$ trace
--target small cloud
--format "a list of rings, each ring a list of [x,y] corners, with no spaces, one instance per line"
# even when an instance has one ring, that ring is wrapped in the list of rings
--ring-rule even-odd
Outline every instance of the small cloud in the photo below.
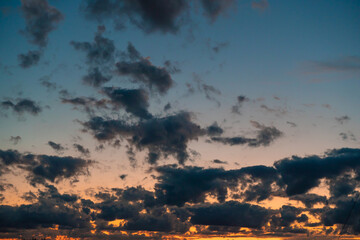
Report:
[[[338,123],[342,125],[343,124],[349,121],[350,119],[350,117],[346,115],[339,117],[335,117],[335,119]]]
[[[21,137],[19,136],[14,136],[16,137],[12,136],[11,136],[9,141],[13,143],[15,145],[16,145],[21,141]]]
[[[212,163],[219,164],[228,164],[228,162],[226,161],[222,161],[218,159],[215,159],[211,161]]]

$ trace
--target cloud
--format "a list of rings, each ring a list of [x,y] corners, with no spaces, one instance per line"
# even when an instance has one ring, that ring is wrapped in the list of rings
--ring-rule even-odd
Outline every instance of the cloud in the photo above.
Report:
[[[48,144],[56,153],[61,154],[62,154],[65,149],[65,147],[64,147],[60,144],[56,143],[52,141],[48,141]]]
[[[65,104],[70,104],[74,106],[74,109],[79,109],[84,111],[91,115],[95,112],[95,110],[103,109],[107,109],[108,100],[106,99],[102,99],[98,100],[92,97],[61,97],[61,102]]]
[[[41,47],[46,47],[48,40],[48,34],[52,31],[57,28],[58,23],[63,19],[62,13],[55,8],[49,5],[46,0],[22,0],[21,9],[23,15],[25,20],[26,26],[25,30],[23,32],[30,42]]]
[[[190,167],[178,168],[173,165],[168,165],[155,168],[160,175],[157,179],[158,181],[155,185],[155,194],[158,200],[164,204],[182,206],[186,203],[203,203],[209,194],[217,198],[218,202],[224,202],[228,196],[229,190],[241,186],[244,191],[237,197],[249,201],[261,201],[270,197],[272,190],[271,184],[276,183],[278,177],[275,169],[271,167],[261,166],[256,166],[227,171],[221,168],[212,168],[206,169],[199,167]]]
[[[248,102],[249,101],[249,97],[248,99],[247,97],[243,95],[240,95],[237,97],[237,101],[235,105],[233,106],[232,107],[232,113],[239,114],[240,116],[241,112],[240,114],[240,109],[241,109],[244,102]]]
[[[257,136],[254,138],[249,138],[241,136],[233,137],[212,137],[210,141],[219,142],[223,144],[232,146],[235,145],[247,145],[251,147],[254,147],[267,146],[283,135],[283,133],[275,127],[271,127],[263,125],[255,121],[251,121],[252,125],[256,128],[258,129],[257,132]]]
[[[19,136],[14,136],[16,137],[12,136],[11,136],[9,141],[13,143],[15,145],[16,145],[23,139]]]
[[[324,196],[317,195],[317,194],[310,193],[308,194],[301,194],[295,195],[290,197],[291,200],[296,200],[301,202],[308,208],[313,208],[314,205],[320,203],[327,204],[327,198]]]
[[[221,13],[224,13],[236,3],[234,0],[201,0],[201,2],[204,12],[205,16],[207,17],[213,22],[216,20]]]
[[[46,155],[22,154],[15,150],[5,150],[7,151],[0,150],[0,160],[1,170],[0,174],[6,173],[10,171],[9,167],[13,166],[23,170],[27,173],[26,177],[32,185],[40,184],[44,184],[48,181],[52,182],[56,182],[60,181],[64,179],[73,179],[80,175],[88,174],[88,167],[93,164],[93,161],[88,160],[84,160],[80,158],[74,158],[69,156],[65,157],[52,156]]]
[[[209,204],[197,206],[188,209],[193,213],[190,221],[194,224],[204,225],[227,226],[234,226],[252,228],[260,229],[262,227],[267,223],[269,218],[271,214],[271,211],[265,208],[256,205],[252,205],[247,203],[241,203],[234,201],[231,201],[220,204]]]
[[[83,78],[83,82],[87,85],[95,87],[99,87],[105,83],[109,82],[110,81],[112,77],[107,75],[105,75],[100,71],[98,67],[94,67],[96,68],[90,68],[88,71],[87,76],[86,74]]]
[[[342,125],[343,124],[349,121],[350,119],[350,117],[346,115],[339,117],[335,117],[335,119],[338,123]]]
[[[37,200],[37,202],[30,204],[24,204],[17,206],[0,205],[0,232],[13,232],[18,234],[26,229],[33,229],[46,228],[60,226],[60,229],[91,229],[90,220],[90,216],[80,212],[78,204],[75,203],[78,197],[76,195],[60,194],[56,188],[51,185],[47,185],[45,191],[39,190],[38,196],[31,192],[31,200]]]
[[[220,106],[220,102],[218,101],[214,95],[221,95],[221,91],[217,89],[213,86],[203,83],[203,81],[198,74],[194,73],[193,74],[193,79],[197,86],[197,90],[202,93],[204,93],[207,99],[212,101],[216,102],[218,106]],[[192,87],[190,83],[188,87],[190,93],[194,93],[195,90]]]
[[[220,125],[217,124],[217,122],[214,122],[213,124],[208,127],[207,127],[206,131],[207,129],[207,134],[210,136],[215,136],[220,135],[224,132],[222,128],[218,126]]]
[[[149,105],[148,100],[148,96],[147,92],[141,89],[127,89],[108,87],[103,89],[104,92],[111,100],[112,105],[116,108],[125,108],[126,111],[142,119],[148,119],[152,118],[152,116],[147,109]]]
[[[148,1],[144,0],[122,0],[124,1],[114,0],[103,1],[101,0],[95,0],[93,1],[86,1],[82,10],[83,10],[88,18],[98,20],[113,19],[118,27],[119,25],[121,29],[125,27],[125,22],[128,21],[140,29],[147,33],[157,32],[166,33],[177,33],[181,25],[184,12],[188,9],[188,3],[184,0],[175,0],[171,1],[163,0]]]
[[[341,136],[342,140],[346,141],[349,140],[355,141],[357,140],[354,134],[350,132],[346,133],[342,132],[338,134]]]
[[[218,159],[215,159],[211,161],[212,163],[219,164],[228,164],[228,162],[226,161],[222,161]]]
[[[42,113],[42,108],[36,103],[33,101],[29,99],[17,99],[17,102],[9,100],[3,101],[1,103],[1,107],[5,109],[11,109],[17,114],[21,115],[25,113],[29,113],[33,115],[38,115],[41,111]]]
[[[39,61],[42,54],[40,51],[28,51],[28,53],[24,54],[20,54],[18,55],[18,59],[20,63],[18,64],[23,68],[28,68],[34,65],[38,65],[37,64]]]
[[[315,155],[304,157],[303,158],[295,156],[278,161],[274,165],[281,176],[281,180],[286,187],[286,193],[290,196],[297,194],[302,194],[319,185],[321,179],[330,179],[350,171],[360,168],[360,162],[358,161],[360,157],[360,149],[343,148],[341,149],[336,149],[328,151],[324,156],[320,157]]]
[[[130,76],[132,81],[137,82],[143,83],[149,87],[150,89],[154,86],[159,93],[163,94],[167,92],[173,85],[173,81],[168,71],[164,68],[158,67],[153,65],[149,60],[142,58],[141,60],[134,62],[121,61],[116,63],[117,73],[124,76]]]
[[[201,136],[205,134],[205,131],[198,125],[193,122],[192,123],[191,114],[187,112],[181,112],[176,114],[160,118],[155,117],[133,124],[129,124],[121,120],[110,120],[99,117],[93,117],[88,121],[83,123],[84,128],[90,131],[95,138],[100,141],[109,141],[114,140],[117,138],[126,138],[129,144],[140,151],[147,149],[148,152],[147,161],[152,164],[156,163],[159,158],[162,157],[166,158],[170,155],[174,157],[182,164],[189,159],[189,154],[187,150],[187,145],[189,141],[196,140]]]
[[[84,156],[87,157],[91,156],[90,155],[90,150],[79,144],[73,144],[74,149],[76,150]]]

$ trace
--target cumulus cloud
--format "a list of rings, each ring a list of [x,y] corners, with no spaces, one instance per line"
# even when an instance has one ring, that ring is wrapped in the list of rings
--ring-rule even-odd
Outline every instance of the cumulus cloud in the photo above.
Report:
[[[280,174],[282,182],[286,185],[286,193],[290,196],[297,194],[302,194],[319,185],[321,179],[330,179],[355,169],[359,169],[360,165],[360,149],[341,148],[343,149],[336,149],[328,151],[323,157],[317,156],[308,156],[303,158],[295,156],[278,161],[274,165]]]
[[[61,157],[55,156],[45,155],[23,154],[15,150],[0,150],[0,162],[1,168],[0,175],[11,171],[9,167],[16,167],[25,171],[27,175],[26,177],[32,185],[40,184],[44,184],[48,181],[52,182],[56,182],[60,181],[64,179],[73,179],[80,175],[88,174],[88,167],[94,162],[89,160],[84,160],[80,158],[74,158],[69,156],[65,157]]]
[[[57,28],[58,23],[63,20],[63,16],[61,12],[54,7],[49,5],[46,0],[22,0],[21,9],[23,15],[25,20],[26,26],[25,30],[23,32],[30,42],[41,47],[46,46],[48,41],[48,34],[52,31]]]
[[[148,100],[148,96],[147,92],[141,89],[128,89],[116,88],[112,87],[112,88],[108,87],[103,89],[104,92],[111,100],[112,105],[116,108],[125,108],[126,111],[140,118],[144,119],[148,119],[152,117],[152,116],[147,109],[149,105]]]
[[[42,53],[39,51],[29,51],[25,54],[20,54],[18,55],[19,65],[23,68],[28,68],[32,66],[37,64],[39,61]]]
[[[128,21],[142,30],[147,33],[155,32],[168,33],[177,33],[180,28],[182,22],[183,14],[188,8],[188,3],[184,0],[176,0],[172,1],[160,0],[150,1],[152,2],[141,0],[110,0],[106,1],[96,0],[94,1],[85,1],[83,10],[88,18],[98,20],[113,19],[117,26],[124,27],[126,22]]]
[[[28,99],[22,99],[20,98],[15,101],[9,100],[2,101],[0,107],[6,109],[12,109],[14,113],[19,114],[17,115],[22,115],[25,113],[29,113],[33,115],[38,115],[41,111],[42,113],[42,107],[32,100]]]
[[[121,120],[110,120],[99,117],[93,117],[88,121],[83,123],[84,128],[90,131],[95,138],[100,141],[109,141],[114,140],[117,138],[127,138],[128,143],[140,151],[144,149],[148,151],[147,161],[152,164],[156,163],[159,158],[162,157],[166,158],[170,155],[176,158],[182,164],[189,159],[189,154],[187,150],[187,145],[189,141],[196,140],[201,136],[205,134],[205,131],[198,125],[193,122],[192,123],[191,114],[187,112],[182,112],[165,117],[159,118],[154,117],[134,124],[129,124]]]
[[[132,81],[142,83],[150,87],[151,90],[154,86],[159,93],[163,94],[167,92],[173,85],[173,81],[168,71],[164,68],[155,66],[147,59],[142,58],[138,61],[132,62],[122,61],[116,62],[117,74],[125,76],[130,76]]]

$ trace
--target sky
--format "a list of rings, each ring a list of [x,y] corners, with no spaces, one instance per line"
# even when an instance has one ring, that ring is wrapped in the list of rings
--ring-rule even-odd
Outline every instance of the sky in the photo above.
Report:
[[[284,1],[272,0],[49,0],[7,0],[0,2],[0,239],[9,239],[255,239],[357,239],[360,231],[360,2],[353,0]]]

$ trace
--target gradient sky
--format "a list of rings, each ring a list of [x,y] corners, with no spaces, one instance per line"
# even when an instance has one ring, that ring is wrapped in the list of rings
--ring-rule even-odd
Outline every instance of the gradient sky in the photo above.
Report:
[[[0,238],[65,237],[87,239],[214,239],[222,237],[229,239],[245,238],[292,239],[335,238],[341,235],[352,238],[360,233],[360,206],[359,202],[360,179],[360,2],[333,0],[306,1],[236,0],[132,0],[76,0],[72,1],[44,0],[0,1],[0,136]]]

